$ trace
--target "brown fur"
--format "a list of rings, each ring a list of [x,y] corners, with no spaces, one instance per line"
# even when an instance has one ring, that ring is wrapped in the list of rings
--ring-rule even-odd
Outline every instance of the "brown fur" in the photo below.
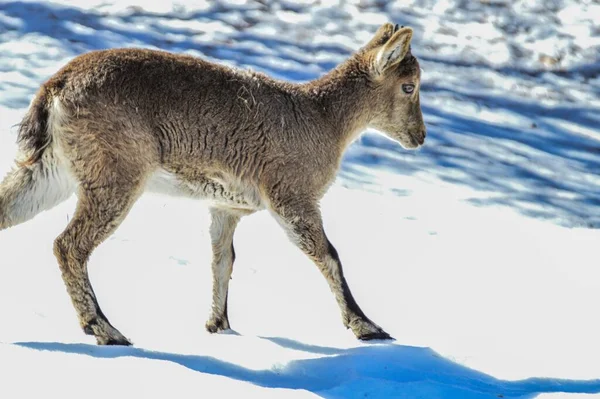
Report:
[[[192,57],[151,50],[121,49],[93,52],[75,58],[41,87],[20,129],[21,159],[25,158],[0,186],[0,230],[25,221],[76,191],[79,198],[76,214],[55,243],[55,251],[68,292],[77,311],[82,328],[103,344],[129,344],[128,340],[112,326],[101,311],[88,278],[87,262],[92,251],[118,227],[142,192],[151,189],[211,200],[214,287],[213,292],[213,313],[206,326],[211,333],[228,328],[227,291],[234,260],[233,236],[239,217],[267,208],[285,229],[292,240],[316,263],[329,283],[340,306],[344,323],[361,339],[390,338],[382,329],[368,319],[357,305],[344,278],[338,255],[324,233],[318,203],[335,177],[345,148],[367,127],[376,127],[407,148],[417,148],[426,138],[418,97],[420,70],[417,60],[410,53],[411,29],[384,24],[366,46],[324,77],[305,84],[292,84],[274,80],[262,74],[235,70]],[[53,193],[57,185],[41,183],[50,177],[58,179],[64,189]],[[410,95],[401,91],[402,84],[413,84],[416,90]],[[35,174],[36,170],[51,170],[51,174]]]

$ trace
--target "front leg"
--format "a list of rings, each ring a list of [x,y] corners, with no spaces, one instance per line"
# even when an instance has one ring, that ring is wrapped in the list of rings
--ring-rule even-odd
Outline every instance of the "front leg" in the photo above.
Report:
[[[233,245],[233,237],[235,229],[241,217],[232,211],[216,208],[211,208],[211,221],[210,232],[212,244],[213,258],[212,264],[213,284],[212,313],[206,324],[206,330],[212,333],[226,330],[230,328],[227,312],[227,302],[229,281],[232,273],[233,265],[235,258],[235,253]]]
[[[292,241],[306,254],[314,261],[326,279],[336,299],[341,311],[344,325],[352,330],[358,339],[364,340],[381,339],[392,339],[387,333],[367,317],[357,304],[344,277],[341,263],[337,252],[326,236],[322,224],[321,216],[318,205],[308,200],[304,201],[295,197],[293,201],[283,204],[273,205],[272,210]]]

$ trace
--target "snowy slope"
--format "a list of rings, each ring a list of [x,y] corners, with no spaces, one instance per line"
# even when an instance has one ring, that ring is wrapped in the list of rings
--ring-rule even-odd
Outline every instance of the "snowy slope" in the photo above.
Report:
[[[343,261],[349,283],[365,312],[398,340],[391,344],[361,344],[342,325],[334,299],[316,268],[293,247],[265,212],[244,219],[236,233],[236,259],[229,303],[233,334],[210,335],[202,328],[210,306],[210,260],[207,211],[201,203],[152,195],[143,196],[117,233],[96,251],[90,263],[91,278],[103,309],[113,323],[136,343],[134,348],[100,348],[81,332],[52,254],[52,243],[74,211],[75,198],[25,224],[0,233],[0,398],[107,396],[194,397],[217,393],[230,397],[559,398],[578,393],[600,393],[600,275],[597,256],[600,228],[600,31],[592,16],[600,14],[600,4],[593,1],[412,1],[396,2],[360,1],[331,4],[308,1],[158,2],[154,4],[72,1],[62,3],[1,1],[0,10],[0,176],[11,168],[17,124],[39,84],[75,55],[92,49],[129,46],[154,47],[193,54],[231,65],[264,71],[280,78],[301,81],[321,75],[365,42],[381,22],[392,21],[415,28],[413,51],[423,64],[423,109],[428,129],[428,144],[418,152],[405,152],[396,144],[370,131],[349,149],[338,182],[323,200],[325,226]]]

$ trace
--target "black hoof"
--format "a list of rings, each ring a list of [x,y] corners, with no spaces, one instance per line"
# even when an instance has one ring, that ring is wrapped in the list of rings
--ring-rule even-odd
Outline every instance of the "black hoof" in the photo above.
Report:
[[[384,331],[380,331],[378,332],[373,332],[364,334],[358,337],[359,340],[363,341],[384,340],[396,340]]]
[[[132,344],[129,340],[125,339],[107,338],[105,338],[97,337],[97,344],[99,345],[112,346],[131,346]]]
[[[229,323],[227,319],[212,319],[207,322],[205,326],[206,330],[210,333],[216,333],[221,331],[225,331],[230,329],[230,327]]]

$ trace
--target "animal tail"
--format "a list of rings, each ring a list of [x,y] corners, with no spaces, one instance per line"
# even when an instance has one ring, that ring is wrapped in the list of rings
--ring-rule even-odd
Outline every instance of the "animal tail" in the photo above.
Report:
[[[17,157],[16,165],[5,177],[0,186],[0,230],[28,221],[42,211],[49,209],[64,201],[74,192],[75,186],[61,159],[57,155],[52,145],[51,116],[60,117],[51,113],[60,113],[60,107],[53,107],[49,93],[42,87],[32,102],[28,111],[20,125],[18,135],[19,153]]]

